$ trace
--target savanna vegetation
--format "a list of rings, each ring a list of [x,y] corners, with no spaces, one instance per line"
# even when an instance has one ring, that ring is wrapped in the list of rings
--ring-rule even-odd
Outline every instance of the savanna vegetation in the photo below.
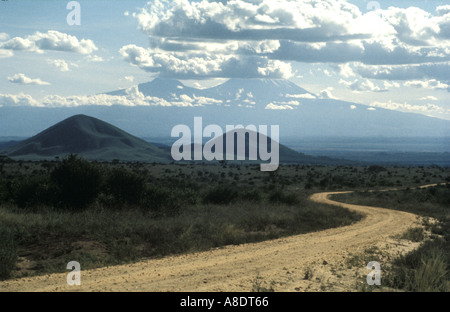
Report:
[[[259,165],[248,165],[236,163],[205,164],[199,163],[193,164],[119,163],[95,163],[72,155],[64,159],[51,162],[34,162],[12,161],[6,158],[0,160],[0,279],[53,272],[65,272],[68,261],[79,261],[84,269],[123,263],[181,253],[205,250],[231,244],[254,242],[345,225],[358,221],[362,217],[345,209],[310,202],[307,197],[314,192],[330,190],[365,189],[412,186],[449,180],[449,169],[436,166],[428,167],[399,167],[363,166],[359,167],[291,165],[281,165],[276,172],[261,172]]]
[[[396,259],[393,263],[384,280],[385,285],[397,289],[420,292],[429,291],[450,291],[450,184],[421,189],[415,189],[409,188],[402,190],[382,192],[358,192],[347,194],[335,195],[333,199],[345,202],[400,210],[414,213],[422,217],[424,228],[420,227],[410,229],[401,237],[409,240],[422,243],[418,249]],[[430,237],[427,239],[424,231],[431,233]]]

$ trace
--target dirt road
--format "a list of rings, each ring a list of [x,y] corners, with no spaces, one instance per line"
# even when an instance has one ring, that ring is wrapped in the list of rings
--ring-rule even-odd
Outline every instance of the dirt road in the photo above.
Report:
[[[165,291],[251,291],[258,285],[267,289],[272,288],[276,291],[355,291],[356,274],[369,274],[365,266],[349,268],[346,261],[350,257],[375,246],[381,250],[395,252],[402,248],[406,250],[412,247],[406,243],[392,239],[393,235],[402,233],[408,228],[414,226],[418,219],[416,215],[404,212],[380,208],[346,204],[333,201],[328,198],[333,192],[312,194],[311,200],[321,203],[344,207],[360,213],[366,216],[360,221],[352,225],[258,243],[224,247],[208,251],[147,261],[131,264],[81,271],[81,286],[68,286],[66,280],[67,274],[54,274],[0,282],[0,291]],[[381,270],[386,263],[381,263]]]

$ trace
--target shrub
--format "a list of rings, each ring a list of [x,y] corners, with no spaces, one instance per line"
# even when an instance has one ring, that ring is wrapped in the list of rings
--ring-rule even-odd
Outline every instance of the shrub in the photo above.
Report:
[[[417,250],[411,253],[405,255],[395,260],[393,269],[388,276],[387,281],[389,286],[410,291],[422,292],[425,291],[450,291],[450,287],[448,265],[448,243],[444,240],[439,240],[435,241],[427,241]]]
[[[181,207],[182,202],[180,196],[175,192],[167,188],[155,185],[149,185],[143,193],[143,197],[141,205],[144,209],[154,213],[159,216],[173,216],[178,214]]]
[[[114,197],[119,203],[138,204],[141,200],[143,194],[145,190],[145,183],[144,178],[134,173],[124,169],[114,169],[110,174],[107,179],[106,184],[106,191]]]
[[[260,190],[254,189],[256,190],[253,190],[247,191],[242,194],[241,193],[241,198],[245,200],[258,203],[262,201],[262,194]]]
[[[99,194],[102,178],[100,171],[95,165],[75,155],[70,155],[61,162],[51,173],[51,181],[57,186],[59,194],[58,199],[58,204],[64,207],[68,207],[74,209],[79,209],[84,208],[88,205],[93,202],[97,195]]]
[[[207,192],[204,198],[204,203],[218,204],[227,205],[236,200],[239,194],[239,193],[236,188],[229,185],[222,185],[213,188]]]
[[[298,203],[298,200],[296,195],[292,193],[288,194],[287,194],[283,191],[280,189],[275,189],[269,196],[269,202],[274,203],[281,204],[279,203],[290,205],[294,205]]]
[[[421,259],[421,263],[419,267],[414,271],[414,279],[410,281],[407,286],[407,289],[411,289],[413,291],[422,292],[429,291],[433,292],[438,291],[449,291],[448,282],[446,276],[448,273],[447,268],[447,264],[445,260],[445,256],[441,250],[434,250],[428,255],[424,255]]]
[[[425,236],[423,228],[417,227],[413,228],[409,228],[403,235],[402,238],[410,240],[414,242],[420,242],[424,240]]]
[[[368,167],[367,170],[370,173],[378,173],[383,171],[387,171],[387,169],[385,167],[377,165],[372,165]]]
[[[0,229],[0,280],[6,279],[10,277],[13,269],[14,269],[17,258],[17,253],[13,235],[10,230],[6,229]]]
[[[35,177],[22,179],[13,184],[12,187],[13,199],[17,206],[21,208],[27,208],[29,207],[36,208],[40,205],[52,205],[55,200],[55,198],[57,191],[55,185],[51,184],[47,176],[37,176]]]

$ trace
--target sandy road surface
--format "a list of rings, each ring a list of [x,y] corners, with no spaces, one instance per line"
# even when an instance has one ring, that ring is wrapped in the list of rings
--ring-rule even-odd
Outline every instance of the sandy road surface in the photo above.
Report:
[[[0,282],[0,291],[172,291],[251,291],[257,276],[264,287],[271,287],[276,291],[355,291],[355,268],[346,268],[345,261],[350,255],[361,252],[366,248],[376,246],[384,250],[403,245],[392,239],[393,235],[402,233],[417,222],[417,216],[409,213],[381,208],[346,204],[330,200],[329,195],[343,192],[327,192],[312,195],[311,200],[322,203],[343,207],[362,213],[365,217],[360,221],[352,225],[257,243],[223,247],[208,251],[139,262],[139,263],[81,271],[81,286],[68,286],[66,282],[67,273],[47,275]],[[359,271],[368,274],[370,272],[363,266]]]

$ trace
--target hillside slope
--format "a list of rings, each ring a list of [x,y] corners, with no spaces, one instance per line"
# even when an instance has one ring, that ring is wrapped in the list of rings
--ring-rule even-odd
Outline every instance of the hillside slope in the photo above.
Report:
[[[167,153],[155,146],[129,134],[118,128],[98,119],[84,115],[76,115],[62,121],[30,138],[15,145],[7,147],[1,153],[13,158],[34,160],[43,159],[51,159],[69,154],[77,154],[87,159],[103,161],[109,161],[115,159],[126,161],[130,161],[165,162],[169,160]]]

